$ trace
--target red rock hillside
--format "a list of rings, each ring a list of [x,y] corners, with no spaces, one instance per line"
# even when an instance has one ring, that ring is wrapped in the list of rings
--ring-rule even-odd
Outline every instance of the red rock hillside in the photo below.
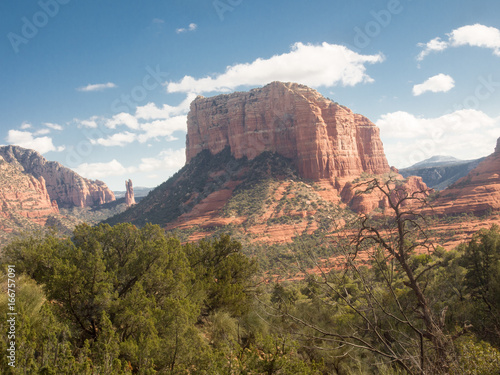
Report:
[[[432,204],[434,212],[439,215],[460,214],[465,212],[479,214],[483,214],[491,210],[496,211],[500,210],[500,139],[499,137],[494,153],[489,156],[465,176],[446,189],[442,191],[438,199]]]
[[[10,231],[11,225],[4,225],[4,219],[17,221],[18,216],[29,219],[30,221],[43,226],[50,215],[59,213],[57,203],[52,202],[47,191],[43,176],[38,179],[32,176],[24,174],[16,168],[8,163],[0,155],[0,216],[3,220],[0,221],[2,231]]]
[[[199,97],[192,102],[188,119],[188,132],[186,144],[186,164],[202,150],[207,149],[214,155],[229,146],[234,157],[238,159],[244,156],[251,160],[265,151],[275,152],[293,160],[301,177],[314,180],[340,178],[358,176],[364,172],[371,174],[382,174],[390,171],[379,135],[379,129],[365,117],[354,113],[349,109],[323,97],[318,92],[303,85],[292,83],[273,82],[261,88],[208,98]]]
[[[404,180],[395,170],[391,171],[385,156],[378,128],[366,118],[321,96],[318,92],[299,84],[274,82],[262,88],[209,98],[199,97],[192,102],[188,119],[187,148],[187,163],[181,170],[154,190],[145,198],[121,214],[108,219],[107,223],[131,222],[137,225],[149,223],[159,224],[166,228],[192,231],[188,240],[200,238],[224,226],[234,227],[259,241],[272,242],[285,242],[300,234],[310,234],[316,230],[326,230],[333,225],[340,226],[352,212],[345,205],[362,214],[375,210],[384,211],[388,205],[386,197],[379,193],[356,194],[356,190],[364,190],[360,183],[369,181],[376,176],[400,180],[396,183],[410,193],[428,189],[419,176]]]
[[[67,168],[56,162],[48,161],[36,151],[22,148],[17,146],[4,146],[0,148],[0,156],[17,169],[33,176],[38,179],[43,176],[50,199],[56,201],[60,207],[90,207],[110,202],[115,200],[114,193],[108,188],[104,182],[97,180],[93,181],[82,177],[75,172]]]

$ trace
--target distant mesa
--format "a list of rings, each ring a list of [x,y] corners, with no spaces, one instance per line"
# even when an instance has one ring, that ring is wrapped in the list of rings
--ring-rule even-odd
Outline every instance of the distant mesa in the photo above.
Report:
[[[186,142],[186,164],[203,150],[208,150],[214,155],[229,147],[235,159],[246,157],[250,160],[267,151],[279,154],[292,160],[302,178],[314,180],[342,178],[358,176],[362,173],[382,174],[390,171],[379,135],[379,129],[365,117],[354,113],[349,109],[325,98],[316,91],[303,85],[292,83],[272,82],[264,87],[251,90],[247,92],[240,92],[208,98],[198,97],[191,103],[187,124],[188,132]]]
[[[292,83],[273,82],[261,88],[208,98],[199,96],[191,104],[187,122],[186,153],[186,165],[171,178],[152,191],[142,200],[124,212],[107,220],[111,224],[126,222],[143,225],[149,222],[161,225],[168,229],[202,228],[209,231],[225,225],[239,226],[258,237],[268,236],[269,241],[287,241],[299,231],[310,233],[320,227],[333,222],[334,211],[348,208],[364,213],[389,207],[384,196],[373,194],[356,194],[357,184],[355,180],[361,181],[382,175],[403,179],[388,163],[380,140],[378,127],[365,117],[354,113],[349,109],[322,96],[316,91],[303,85]],[[401,183],[409,192],[428,189],[418,176]],[[198,238],[196,233],[189,238]]]
[[[466,175],[441,192],[436,201],[432,203],[435,213],[441,215],[451,215],[465,213],[483,214],[492,211],[500,210],[500,138],[498,138],[495,150],[492,154],[480,161],[477,166]]]
[[[461,164],[468,161],[461,160],[456,158],[452,156],[440,155],[436,155],[429,158],[414,164],[414,165],[408,168],[421,168],[437,166],[443,166],[457,164]]]
[[[455,182],[466,175],[480,163],[484,158],[472,160],[462,160],[449,156],[434,156],[430,158],[415,164],[410,167],[402,169],[399,171],[403,177],[416,176],[420,176],[429,187],[438,190],[442,190],[453,184]]]
[[[17,146],[6,146],[0,147],[0,155],[6,161],[23,173],[29,174],[38,179],[43,176],[51,200],[56,201],[59,207],[63,208],[80,207],[93,207],[114,201],[115,199],[114,193],[110,190],[104,182],[97,180],[92,180],[84,178],[72,170],[55,161],[47,161],[42,155],[35,151]]]

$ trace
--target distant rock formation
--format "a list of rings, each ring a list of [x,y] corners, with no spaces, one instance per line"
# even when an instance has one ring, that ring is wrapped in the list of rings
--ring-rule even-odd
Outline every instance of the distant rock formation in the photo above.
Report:
[[[418,163],[410,167],[402,169],[398,172],[404,177],[415,176],[420,176],[428,187],[438,190],[443,190],[464,176],[477,166],[484,158],[473,160],[460,160],[452,157],[435,156]]]
[[[126,188],[125,201],[128,207],[129,207],[132,205],[136,204],[134,195],[134,191],[132,181],[130,178],[129,180],[125,181]]]
[[[300,84],[273,82],[261,88],[208,98],[198,97],[192,102],[187,123],[186,164],[201,151],[205,149],[216,155],[228,145],[233,156],[238,159],[246,156],[250,160],[266,151],[275,152],[292,160],[298,170],[300,177],[313,180],[343,178],[358,176],[364,172],[370,174],[382,174],[390,171],[379,135],[379,129],[365,117],[354,113],[349,109],[321,96],[317,91]]]
[[[35,151],[15,146],[4,146],[0,148],[0,154],[6,161],[19,170],[25,173],[33,175],[37,179],[43,177],[45,181],[47,190],[51,200],[56,201],[59,207],[91,207],[110,202],[115,200],[114,193],[108,188],[104,182],[97,180],[90,180],[82,177],[75,172],[57,162],[47,161],[42,155]]]
[[[10,220],[15,223],[18,216],[29,219],[32,222],[43,226],[51,215],[58,214],[59,210],[56,202],[51,200],[48,194],[44,178],[41,175],[38,179],[30,175],[25,174],[7,162],[0,155],[0,218]],[[10,225],[6,227],[0,223],[1,230],[6,231],[11,231],[15,229]]]
[[[491,210],[500,210],[500,138],[498,138],[494,153],[487,157],[465,176],[441,192],[438,199],[432,203],[433,208],[433,212],[440,215],[445,214],[460,214],[466,212],[478,214],[486,213]]]

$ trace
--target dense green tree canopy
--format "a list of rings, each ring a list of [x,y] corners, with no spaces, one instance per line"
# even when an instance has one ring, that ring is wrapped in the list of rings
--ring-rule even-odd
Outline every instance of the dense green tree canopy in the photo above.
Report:
[[[331,248],[316,250],[323,256],[327,251],[348,261],[344,267],[325,268],[318,262],[315,274],[292,280],[269,281],[258,268],[257,261],[246,256],[243,246],[226,235],[185,245],[165,233],[160,227],[151,225],[138,228],[130,224],[94,226],[79,225],[70,239],[59,239],[53,236],[21,238],[10,245],[2,253],[2,289],[7,291],[7,265],[16,265],[16,367],[9,366],[6,355],[0,356],[1,374],[383,374],[429,373],[444,367],[432,364],[440,355],[430,332],[448,345],[444,351],[450,374],[498,374],[500,367],[499,327],[500,305],[500,229],[496,227],[478,232],[470,242],[448,252],[438,247],[426,253],[407,252],[402,264],[380,247],[373,247],[368,261],[359,263],[344,256],[356,254],[362,249],[331,240]],[[313,254],[308,242],[293,244],[298,255]],[[0,312],[6,317],[9,302],[7,293],[0,295]],[[438,328],[429,328],[425,320],[424,307],[434,323]],[[410,249],[418,238],[409,236],[402,244]],[[370,227],[366,221],[362,230],[382,228],[395,222]],[[5,337],[0,343],[0,352],[6,353],[8,341]],[[5,318],[0,323],[2,333],[8,332],[7,322]],[[417,287],[424,297],[425,306],[414,291]],[[310,258],[306,264],[314,264],[318,260]],[[427,362],[419,373],[422,358]],[[301,262],[288,263],[290,269]]]

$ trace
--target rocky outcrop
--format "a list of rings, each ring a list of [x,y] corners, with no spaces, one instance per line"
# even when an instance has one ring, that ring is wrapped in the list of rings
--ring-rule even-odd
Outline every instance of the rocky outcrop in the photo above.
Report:
[[[26,175],[13,166],[8,163],[0,155],[0,216],[4,219],[16,221],[16,217],[19,216],[29,219],[30,221],[43,226],[51,215],[58,214],[59,210],[56,202],[51,200],[48,193],[45,182],[43,177],[36,178],[30,175]],[[4,230],[12,230],[15,228],[1,228]]]
[[[125,201],[128,207],[129,207],[132,205],[136,204],[134,195],[134,191],[131,179],[125,181],[126,189],[125,197]]]
[[[38,179],[43,176],[50,199],[56,201],[59,207],[91,207],[110,202],[115,200],[114,193],[108,188],[104,182],[97,180],[90,180],[82,177],[70,169],[63,166],[57,162],[48,161],[36,151],[22,148],[17,146],[5,146],[0,148],[0,155],[9,163],[20,171],[31,175]]]
[[[192,102],[188,118],[188,131],[186,143],[186,165],[137,204],[121,214],[109,219],[108,223],[130,222],[136,225],[143,225],[150,222],[169,229],[198,227],[208,230],[226,225],[241,226],[258,237],[266,233],[277,233],[273,229],[288,230],[288,240],[299,231],[309,233],[330,223],[336,210],[346,210],[346,206],[360,213],[367,213],[377,209],[384,211],[389,207],[387,198],[378,193],[357,195],[358,182],[377,178],[381,179],[394,178],[405,194],[429,190],[418,176],[406,180],[388,165],[379,135],[379,129],[365,117],[355,114],[349,109],[321,96],[318,92],[299,84],[274,82],[262,88],[209,98],[199,97]],[[269,192],[267,184],[278,190],[286,186],[290,191],[278,196]]]
[[[389,177],[393,180],[389,185],[392,194],[389,197],[380,191],[376,189],[368,193],[366,192],[369,185],[369,178],[364,184],[362,181],[357,183],[351,182],[346,183],[341,192],[341,197],[343,202],[347,203],[352,210],[358,213],[367,214],[377,210],[382,213],[393,214],[390,204],[389,198],[393,204],[406,196],[411,196],[423,199],[435,191],[427,187],[420,176],[411,176],[405,179],[400,175],[393,171]],[[405,200],[400,207],[407,207],[413,203],[415,207],[420,206],[417,200]],[[381,183],[385,182],[382,178]]]
[[[445,215],[467,213],[483,214],[492,211],[500,210],[500,139],[499,137],[494,153],[487,157],[465,176],[441,192],[438,198],[432,204],[433,208],[433,212],[439,215]]]
[[[188,118],[188,131],[186,145],[186,163],[205,148],[215,155],[229,145],[232,155],[238,159],[246,156],[250,160],[266,151],[275,152],[292,160],[302,178],[316,180],[355,177],[365,172],[371,174],[382,174],[390,171],[379,135],[379,129],[365,117],[354,113],[349,109],[321,96],[318,92],[303,85],[292,83],[274,82],[262,88],[209,98],[198,97],[192,102]]]

